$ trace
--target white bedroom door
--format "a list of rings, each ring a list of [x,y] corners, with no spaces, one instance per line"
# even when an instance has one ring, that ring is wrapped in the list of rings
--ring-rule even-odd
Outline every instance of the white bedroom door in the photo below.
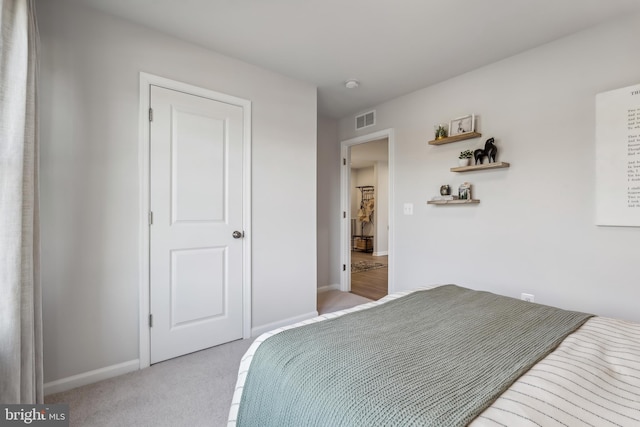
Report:
[[[150,331],[150,362],[154,363],[241,338],[243,334],[243,236],[243,110],[240,106],[151,85],[150,166],[150,307],[153,322]]]

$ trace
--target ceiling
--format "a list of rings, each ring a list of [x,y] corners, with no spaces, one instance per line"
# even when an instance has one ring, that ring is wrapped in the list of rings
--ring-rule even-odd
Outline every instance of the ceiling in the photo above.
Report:
[[[129,20],[224,54],[315,85],[318,89],[318,112],[328,117],[341,118],[393,98],[442,81],[619,16],[640,12],[640,0],[190,0],[71,0]],[[355,89],[345,89],[344,82],[354,77],[362,83]]]
[[[388,162],[388,139],[384,137],[384,139],[351,146],[350,151],[350,165],[351,169],[358,169],[372,167],[377,161]]]

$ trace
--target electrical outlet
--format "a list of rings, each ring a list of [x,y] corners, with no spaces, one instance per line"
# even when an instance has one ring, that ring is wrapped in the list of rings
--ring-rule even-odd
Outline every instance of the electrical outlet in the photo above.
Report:
[[[413,215],[413,203],[404,203],[404,215]]]
[[[523,293],[521,293],[521,300],[528,302],[534,302],[534,298],[535,298],[533,294]]]

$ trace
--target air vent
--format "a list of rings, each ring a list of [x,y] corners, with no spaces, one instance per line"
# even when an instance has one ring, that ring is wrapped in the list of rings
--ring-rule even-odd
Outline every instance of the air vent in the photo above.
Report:
[[[358,116],[356,116],[356,130],[358,130],[375,125],[375,110],[363,114]]]

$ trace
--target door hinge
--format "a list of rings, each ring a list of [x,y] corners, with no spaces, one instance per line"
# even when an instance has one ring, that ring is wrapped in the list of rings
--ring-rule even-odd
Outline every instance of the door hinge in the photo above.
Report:
[[[343,165],[347,166],[346,165],[346,158],[343,158]]]
[[[153,325],[153,315],[151,314],[149,314],[149,327],[152,327]]]
[[[343,218],[346,218],[346,211],[343,211]]]
[[[149,121],[152,122],[153,120],[153,109],[151,108],[149,108]]]
[[[152,225],[153,223],[153,212],[151,211],[149,211],[148,217],[148,221],[149,225]]]
[[[346,271],[346,264],[343,264],[343,271]]]

